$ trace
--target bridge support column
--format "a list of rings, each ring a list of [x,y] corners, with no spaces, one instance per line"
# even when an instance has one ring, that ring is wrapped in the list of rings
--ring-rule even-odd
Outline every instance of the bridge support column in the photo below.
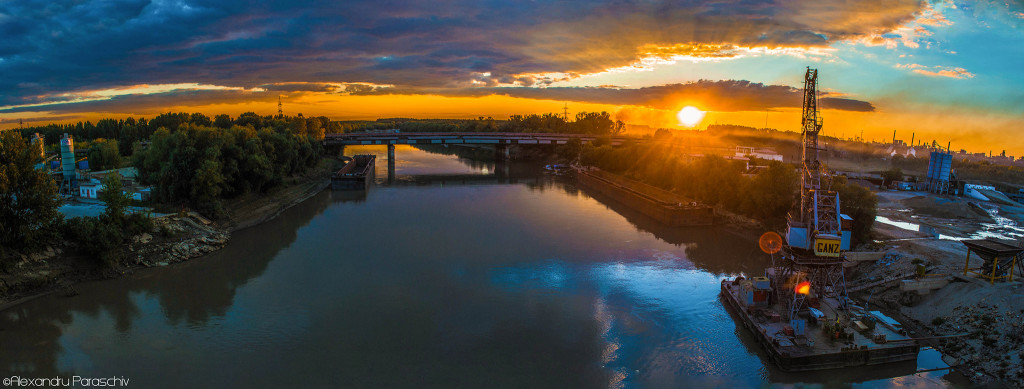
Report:
[[[338,145],[340,146],[336,146],[338,150],[338,152],[337,156],[340,157],[344,156],[345,146],[346,145]]]
[[[393,184],[395,175],[395,144],[388,144],[387,146],[388,154],[387,159],[388,157],[388,174],[387,181],[388,185]]]
[[[498,161],[508,161],[510,158],[509,148],[510,146],[506,144],[498,144],[494,147],[496,147],[496,151],[495,160]]]

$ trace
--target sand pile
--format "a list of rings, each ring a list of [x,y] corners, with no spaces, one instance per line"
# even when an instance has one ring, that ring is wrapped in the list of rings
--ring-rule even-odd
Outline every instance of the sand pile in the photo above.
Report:
[[[976,219],[983,222],[991,222],[992,220],[988,213],[973,202],[959,199],[950,199],[933,196],[916,196],[896,201],[906,208],[913,209],[914,213],[918,213],[935,217],[951,219]]]

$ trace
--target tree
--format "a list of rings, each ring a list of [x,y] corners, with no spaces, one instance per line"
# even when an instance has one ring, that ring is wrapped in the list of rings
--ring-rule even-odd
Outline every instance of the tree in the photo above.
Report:
[[[903,173],[901,169],[897,167],[894,167],[881,173],[883,180],[883,186],[887,187],[895,181],[903,181]]]
[[[583,149],[583,144],[579,138],[572,138],[563,145],[558,146],[556,149],[556,154],[560,156],[560,157],[573,163],[578,163],[580,159],[580,155]]]
[[[225,129],[230,128],[233,123],[229,115],[225,114],[220,114],[215,116],[214,125],[219,128]]]
[[[34,167],[37,156],[32,148],[28,146],[20,134],[14,131],[2,131],[0,135],[0,261],[18,251],[25,250],[31,251],[39,248],[52,233],[61,219],[58,209],[60,202],[54,180],[43,170],[36,170]]]
[[[750,183],[748,190],[744,191],[746,214],[751,215],[767,226],[780,227],[785,221],[786,214],[792,209],[796,199],[796,195],[799,182],[799,175],[792,166],[773,161],[767,168],[759,172]]]
[[[121,175],[116,172],[105,176],[101,181],[103,188],[98,195],[98,199],[104,202],[106,206],[104,214],[107,218],[116,222],[120,222],[124,220],[126,210],[131,201],[130,194],[124,192]]]
[[[207,116],[201,113],[192,113],[188,121],[192,124],[202,126],[208,126],[212,125],[211,119]]]
[[[95,171],[119,168],[122,162],[118,141],[100,138],[93,141],[92,142],[88,151],[88,158],[91,170]]]
[[[871,229],[873,225],[877,212],[877,195],[870,190],[857,184],[852,184],[847,182],[845,177],[836,177],[833,179],[832,188],[839,192],[841,212],[849,216],[853,219],[852,235],[854,240],[853,244],[867,242],[870,238]]]

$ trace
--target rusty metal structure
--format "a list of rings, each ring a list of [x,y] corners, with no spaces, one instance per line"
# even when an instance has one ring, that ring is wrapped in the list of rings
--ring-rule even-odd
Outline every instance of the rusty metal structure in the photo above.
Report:
[[[842,265],[844,258],[841,252],[844,244],[838,193],[830,189],[831,177],[819,159],[820,151],[825,150],[819,144],[818,136],[822,128],[823,122],[818,110],[817,97],[818,70],[808,68],[805,74],[802,116],[802,167],[799,212],[795,217],[791,214],[787,223],[787,244],[781,261],[776,265],[774,272],[775,288],[781,301],[788,301],[790,318],[806,305],[806,294],[796,293],[791,286],[802,280],[808,280],[817,298],[835,298],[841,306],[845,306],[848,298],[845,283],[845,277]]]

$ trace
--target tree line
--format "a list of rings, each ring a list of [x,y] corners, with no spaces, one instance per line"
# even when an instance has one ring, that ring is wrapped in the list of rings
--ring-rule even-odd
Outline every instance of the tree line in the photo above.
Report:
[[[152,195],[155,202],[188,205],[213,218],[223,215],[221,200],[252,192],[263,192],[282,183],[285,177],[303,172],[317,164],[322,157],[322,144],[311,135],[268,127],[257,130],[247,124],[224,128],[190,124],[184,124],[175,131],[160,129],[153,134],[148,148],[139,148],[132,157],[133,165],[138,169],[140,182],[153,186]]]
[[[379,119],[373,122],[361,121],[338,123],[348,132],[398,129],[403,132],[503,132],[570,133],[602,135],[616,135],[621,133],[626,125],[621,121],[613,120],[608,112],[580,112],[571,120],[560,115],[549,113],[545,114],[513,115],[506,120],[497,120],[490,117],[479,117],[475,119],[421,119],[397,118]]]
[[[42,135],[47,145],[54,147],[65,133],[72,135],[76,141],[87,141],[99,139],[116,140],[120,155],[127,156],[133,152],[133,145],[137,142],[148,140],[158,129],[165,128],[173,131],[184,125],[212,127],[227,129],[233,126],[247,126],[257,129],[269,128],[323,140],[325,132],[342,132],[343,128],[340,122],[333,122],[325,116],[311,117],[307,118],[300,114],[293,116],[266,115],[262,116],[252,112],[246,112],[234,118],[226,114],[219,114],[211,118],[201,113],[161,113],[152,119],[129,117],[125,119],[104,118],[94,124],[90,121],[82,121],[72,124],[52,124],[26,127],[18,130],[25,139],[36,133]]]
[[[679,145],[672,142],[650,142],[642,144],[628,144],[615,148],[599,142],[582,146],[576,141],[559,148],[559,153],[566,159],[578,158],[582,164],[619,174],[674,192],[712,206],[716,206],[755,219],[768,228],[780,229],[785,226],[787,214],[793,210],[798,199],[800,176],[795,166],[775,161],[765,161],[768,167],[753,174],[745,174],[745,164],[715,155],[708,155],[692,157]],[[874,221],[877,198],[869,189],[847,183],[844,177],[834,177],[829,188],[838,192],[842,206],[841,211],[854,219],[853,235],[856,242],[867,242]]]

